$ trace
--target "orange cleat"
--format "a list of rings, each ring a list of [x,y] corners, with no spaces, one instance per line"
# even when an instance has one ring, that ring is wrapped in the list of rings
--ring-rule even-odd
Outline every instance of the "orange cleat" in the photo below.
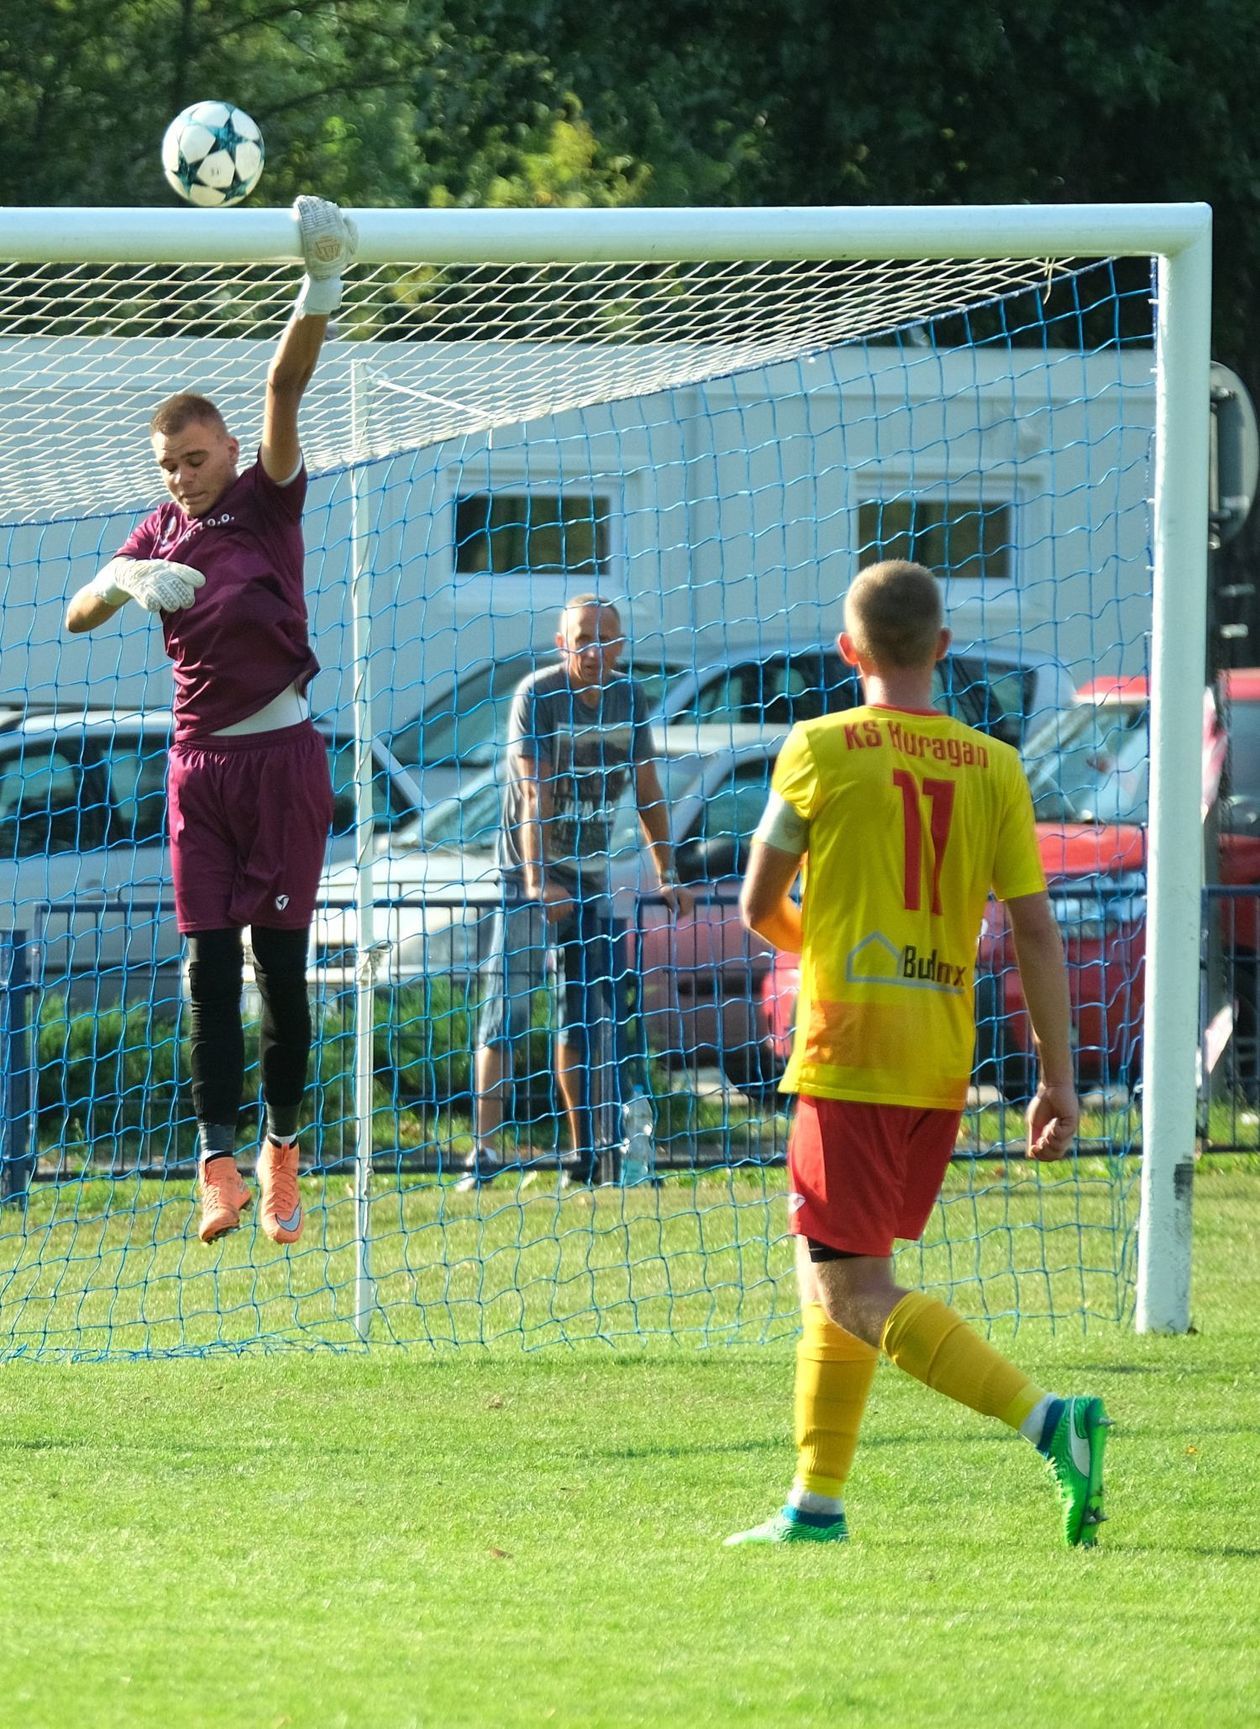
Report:
[[[299,1240],[303,1225],[303,1214],[298,1185],[298,1148],[296,1142],[276,1143],[268,1137],[264,1141],[258,1157],[256,1169],[261,1195],[261,1225],[266,1235],[278,1244],[290,1244]]]
[[[222,1156],[201,1165],[199,1188],[201,1203],[201,1218],[198,1232],[201,1241],[207,1244],[239,1228],[241,1213],[252,1204],[253,1197],[231,1157]]]

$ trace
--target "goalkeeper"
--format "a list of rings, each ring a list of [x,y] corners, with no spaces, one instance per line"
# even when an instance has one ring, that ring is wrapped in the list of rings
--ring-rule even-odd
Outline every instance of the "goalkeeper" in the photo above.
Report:
[[[307,689],[319,666],[309,644],[301,519],[308,482],[298,434],[298,412],[357,245],[354,227],[331,202],[303,196],[294,205],[306,268],[299,299],[269,366],[258,460],[238,471],[240,448],[215,405],[203,396],[181,392],[159,405],[149,422],[152,447],[170,497],[133,530],[118,554],[68,605],[67,626],[73,632],[92,631],[130,601],[159,616],[174,675],[174,729],[167,774],[168,819],[177,920],[188,946],[193,1097],[199,1132],[200,1238],[208,1243],[237,1228],[253,1197],[237,1168],[234,1150],[245,1076],[242,1016],[243,929],[248,926],[262,1006],[260,1056],[267,1131],[256,1160],[262,1229],[276,1243],[294,1243],[302,1232],[297,1133],[312,1038],[306,971],[309,931],[333,811],[326,746],[308,718]]]
[[[859,572],[846,597],[841,654],[863,677],[866,707],[795,726],[777,762],[768,805],[753,844],[741,902],[746,923],[767,940],[802,957],[795,1044],[783,1086],[799,1095],[789,1147],[789,1202],[803,1315],[796,1370],[797,1473],[785,1506],[766,1523],[727,1539],[729,1544],[838,1541],[847,1537],[843,1496],[878,1355],[944,1395],[1016,1429],[1039,1449],[1056,1478],[1068,1544],[1092,1544],[1103,1515],[1102,1465],[1107,1419],[1098,1397],[1060,1398],[1033,1384],[944,1303],[893,1281],[893,1239],[918,1239],[927,1223],[955,1144],[972,1063],[974,1036],[973,976],[977,937],[990,888],[1006,902],[1042,1077],[1028,1113],[1028,1151],[1034,1159],[1059,1160],[1072,1144],[1078,1120],[1069,1042],[1068,995],[1061,943],[1045,887],[1028,788],[1015,751],[931,709],[933,667],[950,644],[937,581],[920,565],[890,561]],[[806,869],[800,905],[789,891]]]

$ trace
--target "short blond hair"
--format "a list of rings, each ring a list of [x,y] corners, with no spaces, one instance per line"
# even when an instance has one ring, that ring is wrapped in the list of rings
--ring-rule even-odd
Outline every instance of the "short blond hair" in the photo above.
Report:
[[[940,632],[945,621],[941,587],[935,575],[924,566],[904,560],[886,560],[861,570],[845,594],[845,627],[859,653],[878,667],[908,670],[935,661]]]

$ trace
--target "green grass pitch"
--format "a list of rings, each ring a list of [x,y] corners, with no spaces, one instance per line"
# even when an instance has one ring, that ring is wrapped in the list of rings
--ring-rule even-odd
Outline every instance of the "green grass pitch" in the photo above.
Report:
[[[1030,1447],[881,1368],[848,1498],[854,1541],[840,1549],[724,1551],[721,1537],[773,1510],[790,1475],[791,1343],[618,1351],[595,1343],[525,1354],[512,1343],[442,1352],[384,1347],[371,1355],[293,1352],[125,1363],[6,1363],[0,1429],[3,1480],[0,1720],[7,1725],[401,1729],[407,1725],[879,1725],[879,1729],[1055,1723],[1224,1729],[1260,1721],[1260,1172],[1203,1169],[1196,1194],[1195,1335],[1138,1339],[1126,1326],[1021,1327],[1012,1352],[1052,1388],[1101,1392],[1117,1421],[1108,1454],[1110,1519],[1095,1553],[1060,1548],[1054,1497]]]

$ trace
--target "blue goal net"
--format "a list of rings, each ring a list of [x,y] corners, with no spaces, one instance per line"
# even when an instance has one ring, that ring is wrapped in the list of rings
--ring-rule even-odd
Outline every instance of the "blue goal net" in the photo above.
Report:
[[[211,395],[249,456],[257,444],[267,363],[293,299],[291,266],[51,263],[0,267],[0,987],[0,1066],[6,1106],[0,1162],[0,1355],[94,1356],[296,1345],[755,1342],[791,1334],[797,1310],[784,1195],[789,1101],[776,1090],[792,1037],[798,972],[741,925],[738,889],[777,753],[792,725],[861,700],[835,645],[844,588],[862,563],[912,557],[941,576],[954,643],[938,674],[937,704],[1025,753],[1070,970],[1084,1120],[1078,1153],[1059,1167],[1032,1167],[1021,1156],[1032,1046],[1002,909],[992,905],[977,955],[977,1062],[955,1160],[923,1241],[901,1251],[905,1274],[997,1325],[1126,1319],[1132,1306],[1142,1024],[1147,780],[1154,356],[1149,260],[921,260],[439,266],[405,258],[358,268],[302,409],[310,488],[304,522],[311,635],[320,663],[311,713],[327,743],[337,804],[309,957],[315,1035],[300,1142],[305,1233],[282,1248],[253,1223],[209,1246],[199,1242],[186,971],[172,901],[165,786],[172,682],[158,623],[134,605],[88,636],[67,634],[64,607],[163,495],[145,430],[154,403],[180,387]],[[689,910],[662,894],[633,771],[611,802],[599,914],[566,943],[529,931],[498,851],[521,686],[551,676],[563,609],[590,594],[618,609],[637,735],[658,779],[662,832]],[[248,955],[242,1004],[249,1064],[236,1158],[250,1183],[260,1138],[259,993]]]

